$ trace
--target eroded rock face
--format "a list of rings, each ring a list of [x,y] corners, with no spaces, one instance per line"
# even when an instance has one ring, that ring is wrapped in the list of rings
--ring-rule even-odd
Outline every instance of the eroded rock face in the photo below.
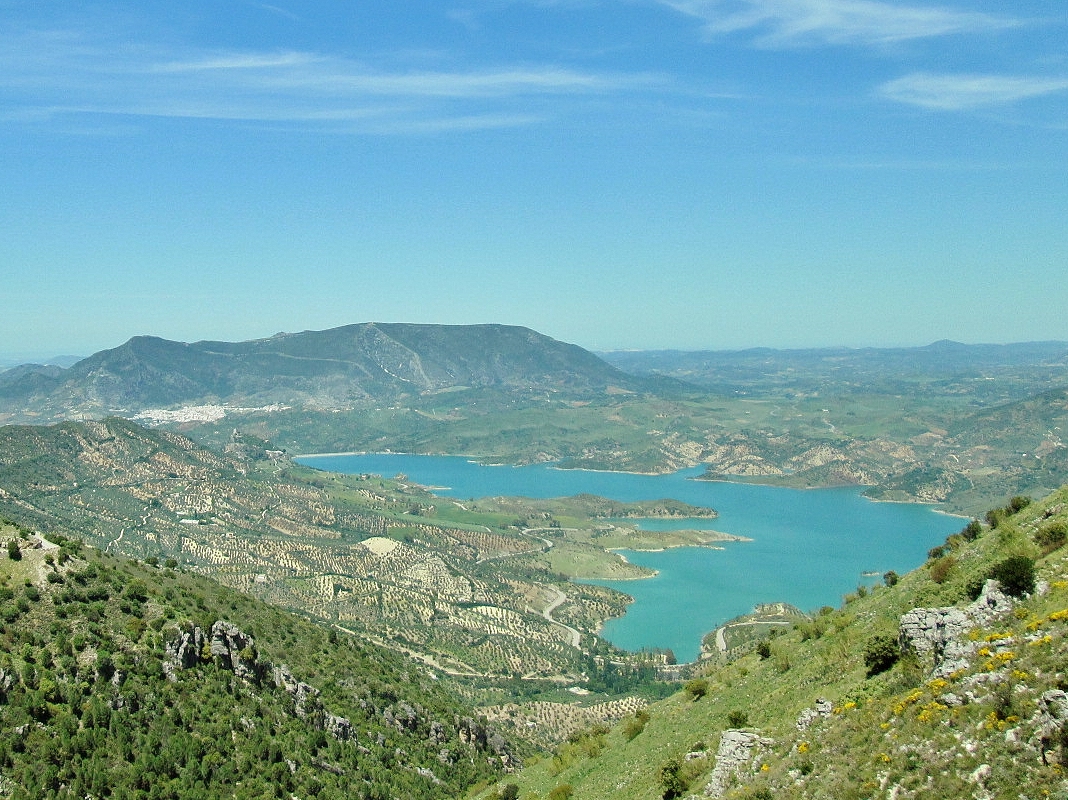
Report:
[[[704,796],[718,798],[723,797],[730,785],[732,777],[737,776],[744,779],[745,774],[755,773],[756,762],[764,751],[772,746],[773,740],[760,736],[759,732],[739,729],[728,729],[723,732],[717,752],[715,765],[710,779],[704,790]]]
[[[190,630],[181,632],[177,637],[165,645],[165,657],[162,668],[167,679],[173,682],[177,681],[177,674],[179,670],[189,669],[197,665],[200,661],[205,642],[205,636],[203,630],[197,626]]]
[[[166,644],[163,670],[169,680],[177,681],[179,672],[209,661],[256,685],[272,685],[288,695],[293,703],[293,714],[341,741],[355,740],[358,736],[349,719],[331,713],[323,705],[318,688],[297,679],[285,664],[276,665],[259,658],[254,639],[232,623],[220,620],[214,623],[208,633],[198,626],[180,631],[176,637]],[[522,763],[512,754],[509,742],[484,724],[468,717],[457,717],[454,732],[462,743],[488,755],[507,770],[517,769]],[[452,737],[445,724],[437,721],[427,721],[424,708],[401,701],[381,712],[382,720],[404,733],[417,733],[426,724],[430,740],[443,745]],[[451,763],[452,757],[447,750],[442,750],[443,763]],[[377,733],[377,746],[384,746],[386,740],[383,734]],[[0,690],[6,674],[0,669]],[[367,701],[360,703],[367,710]]]
[[[259,676],[258,663],[258,655],[255,649],[254,639],[246,634],[233,624],[220,620],[214,623],[211,629],[210,650],[213,659],[222,668],[233,671],[237,676],[249,680],[257,680]]]
[[[1060,748],[1061,731],[1068,725],[1068,695],[1064,690],[1055,689],[1044,692],[1039,699],[1037,711],[1030,721],[1036,729],[1030,743],[1037,748],[1042,755],[1043,764],[1059,763],[1063,757]]]
[[[286,665],[273,666],[259,658],[254,639],[232,623],[220,620],[212,625],[208,635],[199,626],[183,631],[165,646],[164,673],[170,681],[177,681],[179,671],[193,668],[203,661],[211,661],[219,667],[233,672],[236,676],[253,683],[260,683],[269,673],[275,686],[290,695],[293,701],[295,715],[340,740],[352,739],[352,727],[349,719],[329,713],[319,700],[320,690],[296,679]]]
[[[933,663],[932,673],[933,677],[944,677],[967,666],[977,644],[967,640],[965,634],[974,628],[985,626],[1013,609],[1012,600],[1001,591],[996,580],[987,580],[977,600],[965,608],[948,607],[912,609],[900,618],[899,641],[902,652],[910,652]]]
[[[467,717],[458,718],[456,720],[456,725],[461,743],[477,750],[487,751],[495,757],[506,771],[511,771],[520,767],[522,763],[512,755],[510,746],[505,738],[480,722]]]

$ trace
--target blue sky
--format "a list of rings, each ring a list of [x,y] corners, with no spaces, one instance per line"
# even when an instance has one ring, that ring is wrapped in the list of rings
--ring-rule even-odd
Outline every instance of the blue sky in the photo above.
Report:
[[[364,321],[521,324],[592,349],[852,346],[1068,339],[1068,10],[1062,1],[698,0],[487,0],[384,3],[258,2],[0,2],[0,267],[3,277],[0,355],[87,354],[144,333],[180,340],[253,338]]]

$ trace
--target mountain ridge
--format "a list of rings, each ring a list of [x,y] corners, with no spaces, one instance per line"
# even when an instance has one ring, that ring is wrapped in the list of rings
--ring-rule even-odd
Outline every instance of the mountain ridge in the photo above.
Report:
[[[473,325],[440,325],[370,322],[317,331],[278,334],[268,338],[238,342],[206,341],[183,343],[152,336],[135,336],[119,347],[97,352],[64,370],[25,367],[0,379],[0,411],[7,411],[8,421],[48,420],[189,404],[214,403],[260,404],[283,403],[316,407],[347,407],[366,402],[391,402],[403,397],[472,388],[497,388],[515,392],[565,392],[583,396],[603,394],[611,389],[627,392],[644,390],[651,382],[625,374],[577,345],[564,343],[524,327],[495,324]]]

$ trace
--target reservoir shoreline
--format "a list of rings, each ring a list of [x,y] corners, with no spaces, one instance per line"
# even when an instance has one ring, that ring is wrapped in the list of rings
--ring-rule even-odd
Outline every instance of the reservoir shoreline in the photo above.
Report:
[[[923,504],[876,501],[863,496],[859,487],[805,490],[732,481],[690,479],[699,468],[661,475],[558,469],[544,464],[498,469],[473,463],[465,457],[385,454],[299,458],[299,463],[328,471],[393,475],[401,473],[417,484],[452,487],[434,493],[456,499],[503,496],[549,498],[593,494],[621,502],[646,502],[654,498],[668,498],[719,512],[715,518],[643,518],[639,524],[645,530],[729,530],[750,541],[716,541],[723,549],[690,545],[655,551],[627,550],[627,562],[657,572],[654,576],[623,581],[580,581],[609,587],[635,598],[623,616],[605,621],[601,635],[623,649],[671,648],[682,662],[697,659],[702,637],[726,621],[751,612],[759,603],[784,602],[805,610],[840,604],[842,597],[874,579],[862,573],[906,572],[924,563],[929,549],[960,529],[960,519]]]

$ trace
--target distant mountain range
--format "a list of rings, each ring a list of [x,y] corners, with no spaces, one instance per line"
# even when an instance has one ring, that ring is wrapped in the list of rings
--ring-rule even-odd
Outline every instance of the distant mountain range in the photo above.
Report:
[[[630,376],[576,345],[566,344],[523,327],[500,325],[460,326],[366,323],[320,331],[286,334],[240,343],[205,341],[190,344],[141,335],[114,349],[101,351],[68,367],[26,365],[0,373],[0,412],[11,422],[135,412],[147,408],[206,403],[261,405],[280,403],[317,408],[349,407],[369,401],[384,402],[408,396],[490,387],[517,392],[564,392],[584,394],[640,390],[651,381]]]
[[[787,391],[840,394],[861,391],[895,393],[927,390],[956,392],[955,385],[975,395],[980,388],[966,383],[978,380],[999,380],[999,385],[983,388],[982,394],[1004,392],[1000,397],[985,397],[985,401],[1017,399],[1030,395],[1062,377],[1068,367],[1068,342],[1056,341],[1003,344],[965,344],[944,340],[920,347],[884,348],[845,348],[709,350],[699,351],[659,350],[605,352],[600,354],[607,362],[632,375],[671,377],[722,394],[763,394]]]

